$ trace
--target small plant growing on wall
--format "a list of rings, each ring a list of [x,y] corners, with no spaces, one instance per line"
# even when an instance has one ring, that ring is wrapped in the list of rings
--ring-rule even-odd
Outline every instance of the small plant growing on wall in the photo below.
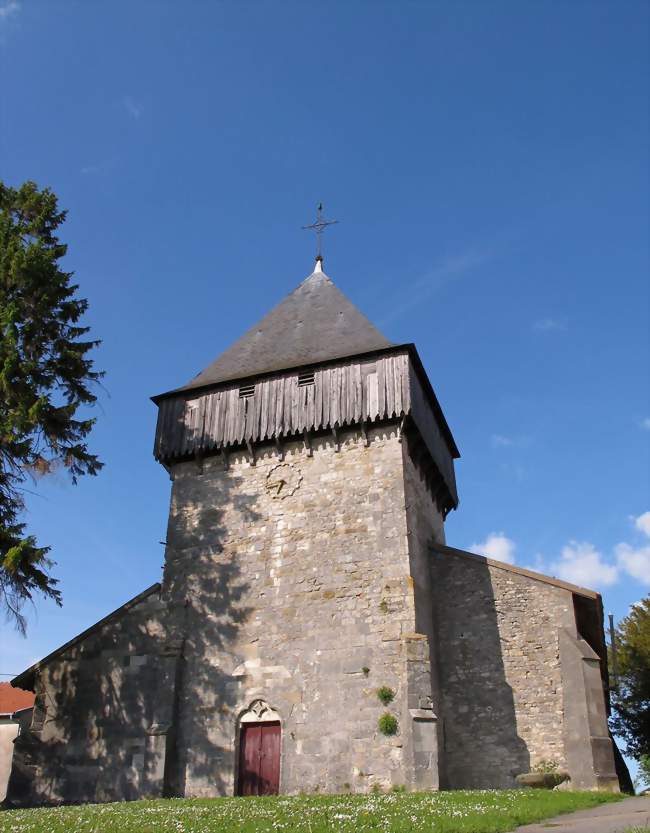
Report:
[[[559,770],[559,766],[558,762],[551,760],[545,759],[541,759],[532,769],[533,772],[544,774],[554,774]]]
[[[387,705],[394,700],[395,694],[394,690],[389,687],[385,686],[381,686],[376,692],[378,698],[383,705]]]
[[[365,676],[368,676],[369,672],[370,672],[370,668],[366,666],[363,666],[361,670]]]
[[[388,613],[389,611],[389,607],[388,602],[384,599],[379,603],[379,608],[382,613]]]
[[[392,736],[397,734],[399,728],[397,719],[390,713],[387,712],[380,716],[378,723],[378,730],[383,734],[387,736]]]

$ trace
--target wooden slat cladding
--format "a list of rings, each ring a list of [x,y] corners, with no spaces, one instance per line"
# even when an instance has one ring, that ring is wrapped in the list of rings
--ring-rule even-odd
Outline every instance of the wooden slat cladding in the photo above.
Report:
[[[456,506],[458,502],[453,459],[425,393],[413,367],[409,361],[407,386],[410,393],[410,415],[432,458],[444,480]]]
[[[299,384],[299,373],[260,379],[255,383],[252,395],[241,395],[241,387],[236,384],[199,395],[187,395],[165,399],[160,402],[156,437],[155,456],[165,461],[198,453],[204,453],[234,445],[302,434],[306,430],[316,430],[402,416],[410,412],[408,355],[404,353],[363,362],[354,362],[315,369],[313,384]]]
[[[313,384],[299,384],[300,372],[263,378],[255,382],[253,393],[241,394],[242,387],[236,383],[202,394],[187,393],[160,401],[154,453],[157,459],[166,462],[195,455],[204,455],[227,447],[299,435],[305,432],[408,416],[412,417],[455,500],[455,482],[452,458],[407,352],[316,368]]]

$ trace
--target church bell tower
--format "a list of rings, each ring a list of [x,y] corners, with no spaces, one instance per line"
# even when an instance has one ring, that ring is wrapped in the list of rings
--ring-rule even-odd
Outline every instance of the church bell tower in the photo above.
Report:
[[[414,345],[391,343],[340,291],[323,271],[320,256],[313,272],[292,293],[187,385],[154,398],[159,409],[154,454],[173,479],[163,589],[183,652],[178,687],[173,784],[179,794],[196,795],[355,791],[402,785],[410,789],[438,788],[438,689],[435,668],[429,546],[444,543],[443,519],[458,503],[454,472],[456,445]]]

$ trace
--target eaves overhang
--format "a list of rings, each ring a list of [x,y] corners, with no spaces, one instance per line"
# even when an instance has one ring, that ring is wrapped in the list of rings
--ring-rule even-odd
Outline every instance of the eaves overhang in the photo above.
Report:
[[[368,359],[407,351],[443,434],[453,459],[458,459],[461,455],[414,343],[404,343],[363,353],[356,353],[319,362],[302,364],[267,372],[189,388],[185,387],[173,389],[150,397],[152,402],[157,405],[163,400],[181,396],[187,399],[191,399],[212,391],[250,383],[253,379],[258,380],[286,375],[318,367],[326,367],[341,364],[351,360]]]

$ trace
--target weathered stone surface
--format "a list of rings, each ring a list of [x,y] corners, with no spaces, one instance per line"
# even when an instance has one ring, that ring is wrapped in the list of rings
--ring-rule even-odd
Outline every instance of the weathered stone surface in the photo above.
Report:
[[[19,737],[9,792],[15,802],[110,800],[156,795],[214,796],[232,794],[236,787],[240,723],[265,708],[281,722],[280,792],[364,790],[402,785],[410,789],[513,786],[517,775],[548,759],[567,769],[575,786],[614,786],[599,657],[578,634],[572,590],[444,547],[443,517],[417,452],[397,423],[368,430],[339,430],[337,439],[313,437],[308,450],[302,440],[230,454],[226,467],[222,456],[174,464],[163,591],[149,594],[40,666],[36,678],[37,705],[31,729]],[[389,738],[378,732],[378,718],[387,710],[399,720],[399,734]],[[392,688],[396,697],[386,708],[376,696],[381,685]]]
[[[577,638],[572,593],[569,589],[534,579],[478,558],[474,559],[446,552],[434,554],[431,571],[436,588],[436,631],[439,649],[439,668],[442,699],[440,714],[445,736],[444,785],[461,788],[484,787],[506,788],[514,785],[516,774],[528,771],[542,760],[551,760],[575,778],[577,765],[594,774],[594,762],[587,751],[589,732],[585,724],[575,737],[566,736],[565,700],[572,697],[581,715],[592,708],[583,688],[572,685],[567,693],[560,656],[559,636],[566,628]],[[600,701],[599,730],[606,733],[602,681],[591,695]],[[574,755],[573,768],[567,753]],[[585,779],[574,779],[583,786]]]
[[[516,776],[516,782],[522,786],[534,788],[553,789],[570,780],[568,772],[557,771],[552,773],[547,773],[533,772],[520,774]]]
[[[395,784],[395,773],[414,766],[410,745],[411,721],[404,722],[400,744],[389,753],[390,741],[377,732],[377,719],[384,710],[374,693],[381,684],[392,687],[406,707],[413,685],[426,696],[430,689],[428,651],[410,657],[403,634],[415,632],[415,608],[410,582],[402,451],[395,427],[370,431],[368,447],[359,432],[340,433],[340,452],[329,439],[314,441],[312,457],[305,454],[303,443],[286,444],[283,461],[300,487],[285,497],[268,488],[269,475],[279,463],[276,450],[258,453],[254,467],[248,454],[234,455],[225,471],[217,458],[205,462],[202,476],[191,463],[176,465],[168,537],[169,555],[164,581],[170,600],[187,604],[186,672],[179,714],[179,771],[185,794],[207,795],[234,790],[237,717],[255,697],[263,697],[282,719],[282,791],[316,790],[337,792],[346,783],[357,789]],[[211,764],[215,746],[222,752],[220,771]],[[225,684],[237,672],[239,685],[234,691]],[[205,623],[215,622],[215,631],[207,633]],[[215,707],[226,703],[227,714]]]
[[[159,735],[155,727],[173,723],[174,677],[177,658],[166,653],[166,608],[155,591],[38,669],[35,683],[36,700],[31,728],[20,734],[15,743],[15,760],[8,788],[8,798],[12,803],[30,804],[46,802],[103,801],[136,798],[146,794],[160,795],[163,787],[162,774],[167,750],[165,735]]]

